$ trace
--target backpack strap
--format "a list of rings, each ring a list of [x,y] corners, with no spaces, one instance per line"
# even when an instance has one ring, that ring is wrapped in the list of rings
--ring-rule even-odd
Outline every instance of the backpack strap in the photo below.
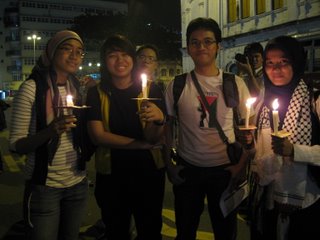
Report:
[[[235,75],[231,73],[223,72],[223,89],[224,99],[226,103],[227,106],[231,108],[237,107],[239,104],[239,95],[237,85],[235,79]]]
[[[178,104],[177,104],[182,92],[186,82],[187,74],[188,73],[186,73],[179,75],[175,76],[173,84],[173,94],[174,102],[173,106],[177,116],[178,116]]]
[[[210,109],[209,103],[208,102],[202,90],[194,71],[191,71],[191,76],[194,84],[200,96],[201,100],[204,105],[206,109]],[[220,137],[222,141],[226,144],[228,144],[228,138],[225,134],[222,128],[217,119],[216,114],[217,101],[214,101],[214,122],[218,131]]]
[[[222,83],[224,99],[227,106],[228,107],[233,108],[233,112],[234,122],[235,125],[241,125],[240,120],[241,118],[239,112],[238,106],[240,101],[239,98],[239,94],[237,85],[235,79],[235,75],[231,73],[225,72],[223,72],[223,85]]]
[[[225,101],[227,106],[233,108],[234,116],[235,119],[237,123],[239,123],[239,119],[238,110],[237,108],[239,104],[239,95],[237,85],[235,79],[235,75],[231,73],[225,72],[223,72],[223,93]],[[179,75],[175,76],[173,84],[174,109],[176,113],[177,117],[178,115],[178,104],[177,104],[182,92],[186,82],[187,74],[188,73],[186,73]]]

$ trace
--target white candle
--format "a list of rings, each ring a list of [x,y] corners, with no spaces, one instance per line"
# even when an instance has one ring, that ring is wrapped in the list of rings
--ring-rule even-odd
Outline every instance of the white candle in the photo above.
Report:
[[[277,110],[279,106],[278,99],[275,99],[272,104],[273,110],[272,114],[273,116],[273,122],[274,134],[278,134],[279,119],[279,115]]]
[[[249,122],[250,114],[251,106],[256,100],[256,98],[249,98],[248,100],[247,98],[246,105],[246,111],[245,124],[245,128],[249,128]]]
[[[66,101],[67,107],[73,107],[74,105],[73,100],[73,96],[71,95],[67,95],[66,97]]]
[[[147,75],[143,73],[142,75],[141,73],[142,87],[142,98],[147,98]]]

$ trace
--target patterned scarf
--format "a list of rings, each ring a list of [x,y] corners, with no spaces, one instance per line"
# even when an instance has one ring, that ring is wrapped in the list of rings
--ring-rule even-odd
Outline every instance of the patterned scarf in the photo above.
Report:
[[[292,134],[288,138],[292,144],[311,145],[312,131],[310,104],[310,96],[307,85],[301,79],[294,91],[289,104],[288,109],[285,115],[284,121],[282,129]],[[292,164],[282,164],[282,165],[279,171],[275,176],[274,187],[274,200],[279,203],[293,205],[301,208],[305,195],[307,172],[308,168],[306,164],[294,163]],[[272,111],[265,105],[264,105],[259,116],[258,129],[263,129],[270,128],[270,115]]]
[[[292,134],[288,137],[291,143],[296,144],[307,145],[311,145],[311,130],[312,126],[311,122],[310,101],[310,95],[306,83],[302,80],[301,80],[295,90],[290,101],[288,109],[285,116],[284,123],[282,127],[284,130]],[[261,111],[258,124],[259,129],[264,128],[270,128],[270,115],[271,111],[265,104]]]

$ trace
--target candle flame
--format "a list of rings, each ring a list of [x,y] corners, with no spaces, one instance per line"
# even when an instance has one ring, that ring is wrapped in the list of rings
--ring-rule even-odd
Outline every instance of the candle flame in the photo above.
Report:
[[[73,100],[73,96],[71,95],[67,95],[66,98],[67,106],[69,107],[74,106]]]
[[[148,86],[147,85],[147,76],[144,72],[143,74],[141,74],[142,83],[142,87]]]
[[[256,97],[252,98],[247,99],[246,104],[247,107],[251,107],[252,104],[256,101]]]
[[[277,97],[273,102],[272,104],[273,110],[277,110],[279,107],[279,103]]]

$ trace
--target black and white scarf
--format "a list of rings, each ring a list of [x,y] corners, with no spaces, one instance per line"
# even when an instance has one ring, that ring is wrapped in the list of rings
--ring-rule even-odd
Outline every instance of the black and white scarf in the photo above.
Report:
[[[311,111],[310,94],[306,83],[302,80],[300,80],[292,95],[283,123],[282,129],[292,134],[288,138],[292,144],[311,145],[312,133]],[[278,173],[274,174],[274,186],[273,199],[280,204],[287,204],[299,207],[301,207],[305,197],[307,173],[308,169],[307,164],[295,163],[291,164],[282,164],[279,169]],[[258,122],[258,129],[271,129],[270,120],[270,114],[272,110],[268,108],[268,106],[264,105],[261,110]],[[268,158],[273,161],[275,158]],[[269,138],[271,142],[271,135]]]
[[[293,94],[289,104],[288,110],[287,110],[282,128],[286,131],[292,134],[288,137],[290,142],[294,144],[311,145],[311,132],[312,128],[310,106],[310,96],[308,88],[306,83],[301,79]],[[258,124],[258,129],[266,128],[270,128],[270,114],[271,110],[265,105],[264,105],[261,111]]]

